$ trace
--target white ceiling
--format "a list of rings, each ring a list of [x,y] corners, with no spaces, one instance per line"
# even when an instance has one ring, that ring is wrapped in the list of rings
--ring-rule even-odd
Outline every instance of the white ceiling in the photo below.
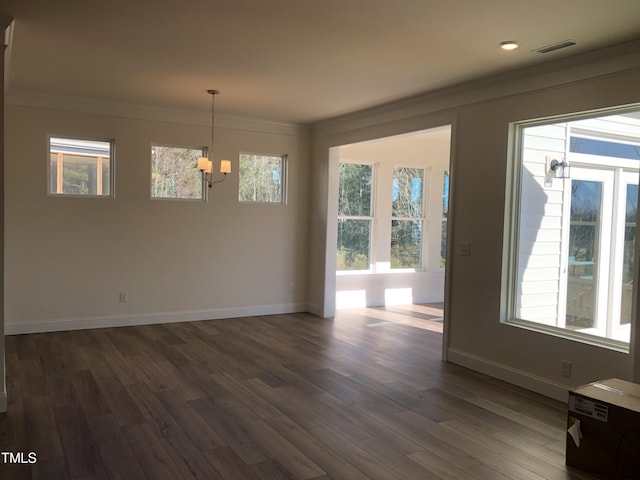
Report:
[[[207,111],[211,101],[205,90],[215,88],[222,92],[216,100],[217,113],[292,123],[309,123],[477,78],[640,38],[640,0],[187,0],[63,0],[1,0],[0,13],[15,18],[10,60],[8,93],[41,93],[163,108]],[[531,50],[568,39],[578,42],[576,46],[544,55]],[[516,39],[522,47],[510,53],[499,50],[498,41]]]

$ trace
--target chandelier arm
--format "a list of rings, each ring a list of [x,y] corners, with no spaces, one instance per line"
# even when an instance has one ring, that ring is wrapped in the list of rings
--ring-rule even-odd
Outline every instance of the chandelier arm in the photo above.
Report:
[[[221,183],[226,180],[227,175],[226,172],[221,180],[209,182],[209,188],[216,184]]]

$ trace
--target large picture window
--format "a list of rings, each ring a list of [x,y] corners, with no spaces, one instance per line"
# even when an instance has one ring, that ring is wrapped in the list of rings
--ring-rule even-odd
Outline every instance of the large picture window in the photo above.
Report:
[[[103,141],[74,138],[49,137],[49,194],[77,196],[112,196],[113,168],[113,142],[108,140]]]
[[[514,177],[516,199],[508,199],[514,207],[511,217],[513,232],[510,251],[512,268],[507,279],[510,285],[508,321],[541,328],[561,335],[605,345],[625,347],[630,341],[631,305],[634,288],[635,249],[640,161],[640,112],[627,109],[593,118],[569,119],[548,124],[524,123],[515,127],[519,161]]]

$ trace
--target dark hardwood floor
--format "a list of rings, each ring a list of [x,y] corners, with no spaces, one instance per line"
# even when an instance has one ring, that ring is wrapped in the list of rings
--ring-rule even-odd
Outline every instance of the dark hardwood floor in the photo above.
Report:
[[[214,321],[14,336],[6,337],[8,413],[0,415],[0,449],[4,452],[36,452],[38,463],[18,465],[0,464],[1,479],[234,479],[490,479],[586,479],[591,477],[564,467],[565,405],[440,360],[442,338],[437,306],[341,311],[333,321],[306,314],[277,315]]]

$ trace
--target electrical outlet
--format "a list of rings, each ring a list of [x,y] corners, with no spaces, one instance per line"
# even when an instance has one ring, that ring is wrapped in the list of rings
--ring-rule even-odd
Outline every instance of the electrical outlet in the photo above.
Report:
[[[561,363],[561,376],[567,378],[571,377],[572,365],[573,364],[569,361],[563,360]]]
[[[124,303],[128,302],[128,292],[126,291],[120,291],[119,295],[119,299],[120,303]]]
[[[459,247],[460,255],[463,256],[471,256],[471,242],[467,241],[463,241],[465,242],[460,242]]]
[[[289,289],[289,293],[293,294],[295,291],[295,285],[294,283],[290,283],[288,289]]]

